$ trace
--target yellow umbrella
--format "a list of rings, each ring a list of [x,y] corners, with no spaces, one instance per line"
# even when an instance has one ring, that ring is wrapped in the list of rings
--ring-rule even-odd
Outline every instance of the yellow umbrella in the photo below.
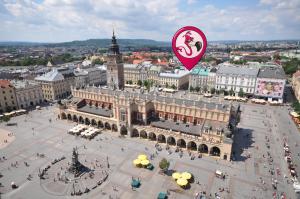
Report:
[[[140,154],[138,157],[138,159],[142,160],[146,160],[147,158],[148,157],[144,154]]]
[[[177,172],[174,172],[172,175],[172,176],[174,179],[178,179],[181,178],[181,174]]]
[[[177,184],[181,186],[185,186],[189,183],[188,182],[187,180],[183,178],[179,178],[177,181]]]
[[[150,163],[149,160],[145,159],[146,160],[142,160],[141,163],[143,166],[146,166]]]
[[[188,172],[183,172],[181,175],[181,177],[188,180],[191,179],[192,175]]]
[[[139,159],[135,159],[133,162],[134,165],[138,165],[141,164],[141,160]]]

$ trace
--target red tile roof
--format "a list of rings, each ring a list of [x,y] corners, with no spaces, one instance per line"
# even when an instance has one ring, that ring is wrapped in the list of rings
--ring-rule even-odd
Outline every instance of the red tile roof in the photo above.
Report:
[[[0,80],[0,87],[2,88],[13,87],[10,82],[11,81],[5,80]]]

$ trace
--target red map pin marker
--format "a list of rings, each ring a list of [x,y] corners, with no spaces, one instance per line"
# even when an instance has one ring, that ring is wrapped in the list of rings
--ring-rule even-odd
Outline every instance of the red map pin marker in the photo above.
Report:
[[[203,32],[199,29],[195,27],[191,26],[185,26],[178,30],[173,37],[172,42],[172,47],[173,51],[181,63],[189,70],[191,70],[200,60],[204,54],[206,50],[207,46],[207,41],[206,37]]]

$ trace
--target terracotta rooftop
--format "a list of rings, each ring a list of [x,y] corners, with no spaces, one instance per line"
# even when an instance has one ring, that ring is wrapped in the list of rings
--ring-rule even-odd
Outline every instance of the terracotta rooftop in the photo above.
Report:
[[[0,87],[2,88],[13,87],[10,82],[11,81],[5,80],[0,80]]]

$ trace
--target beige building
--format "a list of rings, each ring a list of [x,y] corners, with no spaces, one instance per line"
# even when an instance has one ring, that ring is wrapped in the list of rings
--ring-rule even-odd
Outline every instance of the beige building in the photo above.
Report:
[[[74,98],[60,105],[58,118],[65,119],[80,123],[110,130],[113,132],[117,132],[124,136],[139,137],[152,141],[166,144],[177,147],[199,152],[203,154],[220,157],[220,158],[230,160],[232,145],[232,132],[235,128],[235,123],[231,122],[237,120],[237,111],[233,106],[229,105],[202,102],[202,101],[185,100],[162,96],[156,96],[148,94],[132,93],[123,91],[97,88],[95,87],[90,87],[85,89],[73,89],[72,94]]]
[[[161,73],[159,74],[158,85],[165,87],[173,87],[176,89],[187,89],[189,84],[189,81],[190,71],[177,69],[173,72],[167,72]]]
[[[295,96],[298,101],[300,101],[300,70],[298,71],[293,74],[292,81],[292,87],[294,91]]]
[[[62,72],[55,68],[51,71],[41,76],[36,77],[35,80],[41,84],[44,99],[50,101],[52,101],[62,99],[68,97],[71,93],[71,87],[74,83],[74,73],[72,72]]]
[[[13,110],[17,110],[18,105],[17,103],[17,99],[15,93],[15,89],[13,85],[7,80],[0,80],[0,113],[9,112]]]
[[[140,64],[124,64],[124,74],[125,84],[129,84],[131,83],[135,85],[137,85],[139,80],[143,82],[146,80],[148,81],[152,81],[154,84],[158,84],[159,76],[160,71],[161,73],[161,67],[159,66],[152,65],[152,64],[148,62],[144,62]]]
[[[150,141],[193,151],[206,155],[218,157],[226,160],[230,160],[232,151],[233,135],[239,116],[239,107],[237,109],[230,104],[222,104],[212,103],[196,100],[190,100],[164,96],[149,94],[142,94],[138,91],[132,92],[111,88],[106,89],[94,87],[88,87],[85,89],[72,89],[72,99],[64,100],[59,105],[58,118],[94,126],[102,129],[106,129],[124,136],[139,137]],[[164,81],[178,86],[183,85],[179,80],[166,80]],[[118,65],[117,61],[113,67],[112,62],[110,68],[114,70]],[[186,75],[184,82],[188,82],[188,72]],[[119,59],[120,57],[116,55],[115,58]],[[168,76],[171,79],[176,77]],[[108,82],[110,77],[108,75]]]
[[[44,99],[41,85],[38,83],[34,81],[15,81],[15,80],[10,82],[14,85],[17,99],[19,109],[20,108],[21,109],[33,107],[42,103],[43,103]]]
[[[124,78],[125,84],[130,84],[132,81],[132,84],[138,85],[137,84],[140,79],[142,82],[142,76],[143,76],[140,72],[141,67],[140,66],[142,65],[132,64],[124,64]]]

